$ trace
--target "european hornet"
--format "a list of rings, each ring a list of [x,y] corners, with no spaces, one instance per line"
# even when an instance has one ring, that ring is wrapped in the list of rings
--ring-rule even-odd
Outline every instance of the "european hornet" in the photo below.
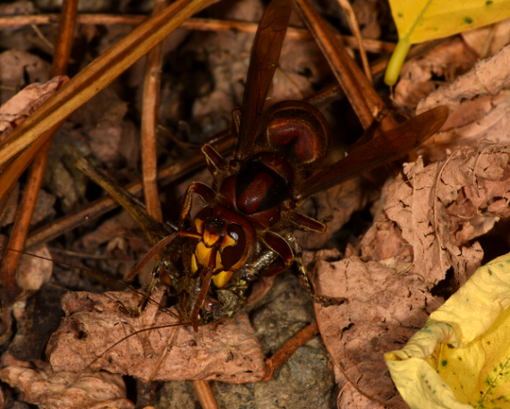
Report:
[[[252,49],[242,108],[233,111],[232,133],[238,141],[231,160],[226,160],[209,144],[203,145],[202,150],[214,179],[212,187],[200,182],[193,182],[186,191],[181,209],[178,231],[169,236],[165,228],[129,204],[129,200],[107,183],[100,183],[140,221],[155,246],[153,250],[146,258],[159,251],[161,257],[155,267],[153,280],[147,291],[147,299],[159,280],[177,291],[182,319],[195,327],[199,325],[221,320],[236,314],[244,305],[251,282],[258,277],[279,274],[298,260],[300,272],[310,294],[316,299],[324,301],[323,297],[315,295],[304,266],[299,257],[299,247],[292,233],[281,233],[291,228],[314,232],[325,232],[325,224],[301,213],[296,208],[315,193],[341,183],[377,166],[400,157],[419,145],[440,129],[447,117],[447,107],[438,107],[419,116],[355,149],[345,158],[330,166],[321,168],[331,138],[328,124],[318,109],[308,103],[300,101],[287,101],[279,103],[265,110],[266,97],[277,65],[292,8],[291,0],[272,0],[260,21]],[[198,195],[205,205],[194,217],[190,215],[193,195]]]

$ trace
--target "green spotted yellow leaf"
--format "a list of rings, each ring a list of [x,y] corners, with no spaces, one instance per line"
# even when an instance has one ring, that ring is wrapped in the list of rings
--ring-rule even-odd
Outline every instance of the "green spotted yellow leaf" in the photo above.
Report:
[[[399,41],[390,61],[385,76],[386,85],[394,85],[397,81],[400,70],[411,44],[418,43],[448,36],[497,22],[510,16],[510,0],[390,0],[390,5],[399,36]]]
[[[400,393],[411,408],[430,409],[450,408],[455,409],[510,409],[510,344],[509,340],[510,328],[510,253],[494,260],[477,270],[464,286],[447,300],[436,312],[432,313],[424,328],[414,335],[402,350],[384,354],[392,378]]]

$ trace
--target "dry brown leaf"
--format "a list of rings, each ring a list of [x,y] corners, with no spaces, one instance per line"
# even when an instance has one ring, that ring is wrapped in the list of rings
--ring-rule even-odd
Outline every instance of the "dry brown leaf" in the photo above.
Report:
[[[455,152],[445,161],[424,167],[420,160],[415,164],[405,164],[404,176],[400,176],[383,190],[380,206],[374,224],[361,242],[363,258],[353,257],[336,262],[320,261],[317,270],[317,292],[334,297],[346,297],[348,302],[340,306],[324,307],[316,303],[317,318],[323,339],[334,362],[341,389],[339,400],[343,405],[352,400],[354,395],[369,396],[372,402],[368,407],[382,407],[378,401],[397,407],[406,407],[402,400],[397,396],[383,360],[383,353],[399,347],[426,321],[428,314],[441,304],[442,300],[429,294],[437,283],[445,278],[446,272],[452,267],[459,284],[463,283],[480,264],[483,253],[479,243],[469,244],[474,238],[489,231],[498,218],[510,216],[510,169],[509,165],[510,149],[484,141],[479,149],[463,148]],[[327,252],[319,258],[339,258],[336,252]]]
[[[462,109],[459,109],[451,114],[447,123],[445,135],[435,139],[438,143],[443,144],[447,142],[454,142],[458,145],[476,145],[480,140],[489,138],[491,141],[499,143],[506,143],[510,142],[510,137],[508,133],[510,118],[510,96],[505,91],[495,96],[483,96],[472,101],[467,101],[462,104]]]
[[[352,7],[361,30],[362,38],[369,38],[378,39],[381,34],[380,19],[381,9],[379,1],[369,0],[354,0],[352,3]]]
[[[26,79],[27,75],[29,84],[36,83],[44,83],[50,80],[51,76],[51,65],[39,57],[24,51],[10,50],[0,54],[0,65],[2,69],[0,72],[0,81],[3,86],[0,95],[0,103],[4,103],[13,97],[19,89],[26,85]]]
[[[15,15],[34,14],[36,10],[35,9],[35,5],[31,1],[25,0],[19,0],[12,3],[4,4],[0,4],[0,15]]]
[[[22,122],[48,99],[67,81],[67,77],[56,77],[45,83],[38,83],[29,85],[13,97],[0,108],[0,140],[3,140],[18,124]]]
[[[362,409],[375,409],[390,408],[394,409],[402,406],[397,394],[394,399],[387,400],[387,406],[372,398],[365,395],[355,388],[352,383],[345,383],[345,378],[339,368],[335,365],[335,373],[339,374],[342,380],[341,383],[345,384],[337,398],[337,408]],[[407,409],[407,405],[402,407]]]
[[[312,199],[305,202],[298,210],[322,221],[327,218],[327,229],[325,233],[316,233],[296,231],[294,233],[303,249],[322,249],[333,233],[339,230],[350,218],[354,212],[364,208],[369,202],[374,201],[378,197],[379,193],[376,189],[364,189],[363,186],[366,181],[363,177],[347,181],[326,191],[318,192]]]
[[[457,111],[452,112],[443,128],[444,131],[438,134],[434,139],[434,141],[423,146],[419,151],[431,161],[443,160],[449,151],[456,149],[460,146],[471,146],[476,147],[480,141],[487,138],[496,143],[506,144],[510,144],[510,134],[508,130],[510,127],[510,97],[506,92],[502,92],[495,96],[483,96],[470,101],[463,102]]]
[[[482,255],[480,246],[476,243],[471,246],[468,241],[487,232],[500,217],[508,217],[510,213],[508,203],[510,182],[508,166],[509,149],[486,141],[481,143],[478,149],[466,147],[457,150],[445,161],[432,164],[426,167],[419,161],[415,164],[406,164],[404,171],[406,181],[402,177],[387,187],[382,200],[382,208],[372,227],[362,241],[362,254],[372,260],[383,260],[396,255],[380,253],[375,245],[379,242],[378,237],[385,232],[392,232],[403,239],[413,247],[412,272],[426,281],[434,284],[443,279],[446,271],[452,266],[461,285],[479,265]],[[404,253],[399,258],[408,263],[408,254]]]
[[[418,114],[439,105],[446,105],[452,111],[456,110],[463,101],[470,100],[488,95],[497,95],[503,90],[510,87],[510,72],[508,68],[510,65],[510,44],[508,44],[491,57],[478,62],[472,70],[465,74],[459,77],[449,86],[440,88],[432,93],[426,98],[420,102],[416,110]]]
[[[126,389],[121,376],[102,372],[91,374],[79,374],[68,372],[53,373],[49,367],[34,369],[21,366],[9,366],[0,370],[0,379],[22,392],[24,401],[37,405],[42,409],[64,409],[109,408],[130,409],[134,408],[134,404],[126,398]]]
[[[493,56],[479,62],[467,73],[457,78],[452,84],[439,88],[419,103],[415,113],[419,114],[438,105],[447,105],[450,109],[450,115],[441,132],[433,139],[420,148],[419,152],[432,161],[443,160],[448,152],[453,150],[460,146],[476,146],[480,140],[487,138],[494,142],[506,144],[510,143],[510,135],[508,131],[510,124],[510,97],[506,91],[510,84],[510,75],[507,68],[510,63],[510,45],[506,45]]]
[[[462,33],[462,38],[455,37],[445,41],[424,54],[405,63],[402,69],[400,80],[395,89],[394,102],[399,108],[411,113],[422,98],[426,98],[440,86],[451,83],[459,76],[471,69],[479,59],[493,55],[501,49],[510,39],[509,31],[510,19],[506,19],[496,24]],[[446,102],[438,102],[419,108],[419,113]],[[445,78],[440,82],[432,78]],[[479,81],[484,82],[483,78]],[[469,101],[470,97],[465,99]]]
[[[439,86],[453,82],[458,75],[466,72],[472,68],[478,60],[478,56],[458,37],[454,37],[438,45],[418,58],[414,58],[408,61],[403,65],[399,81],[395,88],[394,103],[399,109],[409,113],[413,112],[420,100],[426,97]],[[438,82],[437,78],[442,78]]]
[[[125,117],[128,111],[128,104],[120,98],[113,89],[109,88],[96,96],[71,115],[70,121],[84,126],[80,130],[81,134],[85,135],[90,145],[90,151],[108,167],[119,165],[135,168],[139,157],[139,140],[133,123]]]
[[[394,398],[395,393],[391,379],[383,375],[388,371],[382,357],[383,353],[409,338],[428,317],[425,305],[433,309],[440,304],[435,298],[427,293],[424,283],[412,276],[406,279],[392,268],[374,261],[364,262],[356,257],[332,263],[319,262],[316,284],[320,293],[335,297],[348,297],[348,302],[342,306],[324,307],[316,305],[317,317],[321,334],[332,359],[338,367],[339,372],[345,374],[339,383],[342,389],[339,393],[344,394],[344,387],[356,387],[372,399],[387,402]]]
[[[265,360],[254,332],[245,313],[239,313],[236,317],[221,324],[200,327],[196,333],[191,327],[167,327],[180,321],[177,318],[159,310],[158,305],[150,304],[139,317],[132,317],[119,311],[119,301],[128,308],[134,308],[137,302],[130,293],[110,293],[102,295],[83,293],[68,293],[63,300],[63,308],[67,315],[60,328],[49,341],[47,352],[53,369],[58,372],[63,371],[82,372],[88,370],[106,370],[110,372],[133,376],[146,383],[153,380],[215,380],[233,383],[258,382],[266,371]],[[159,327],[150,331],[143,331],[133,336],[127,337],[137,331],[153,327]],[[154,297],[161,299],[162,291]]]
[[[17,280],[18,285],[24,290],[37,291],[42,285],[50,280],[53,269],[53,263],[50,252],[46,246],[43,246],[32,253],[40,257],[34,257],[31,255],[22,255],[18,269]]]
[[[463,32],[460,34],[469,47],[477,53],[481,59],[494,54],[498,51],[510,40],[510,17],[495,24],[468,31]]]

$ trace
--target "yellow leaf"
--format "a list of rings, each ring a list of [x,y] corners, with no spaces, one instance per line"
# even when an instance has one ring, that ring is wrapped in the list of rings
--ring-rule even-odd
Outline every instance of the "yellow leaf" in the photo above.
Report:
[[[385,77],[386,84],[391,85],[395,84],[407,52],[412,44],[449,36],[460,32],[495,23],[510,16],[510,0],[394,0],[390,0],[392,13],[399,35],[399,43],[388,65]]]
[[[449,385],[456,399],[462,402],[466,402],[476,408],[510,408],[510,347],[507,336],[510,332],[510,309],[507,308],[496,320],[487,332],[478,337],[463,348],[455,349],[442,343],[427,360],[444,382]]]
[[[510,332],[510,254],[506,254],[478,269],[468,282],[431,316],[423,329],[413,336],[402,350],[389,353],[385,356],[392,378],[404,399],[412,407],[418,407],[426,409],[449,408],[510,408],[510,344],[507,337]]]

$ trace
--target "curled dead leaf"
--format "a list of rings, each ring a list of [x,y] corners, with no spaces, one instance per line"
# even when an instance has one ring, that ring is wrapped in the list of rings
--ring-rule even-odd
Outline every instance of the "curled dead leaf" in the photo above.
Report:
[[[403,65],[399,81],[395,88],[394,102],[397,107],[405,112],[413,112],[421,99],[425,98],[439,86],[452,83],[458,75],[465,73],[473,67],[478,59],[478,55],[474,52],[458,37],[454,37],[443,42],[417,58],[410,59]]]
[[[450,155],[446,161],[434,163],[425,167],[420,159],[416,164],[407,164],[404,168],[405,179],[401,177],[387,187],[383,195],[381,209],[372,229],[366,234],[362,242],[362,253],[367,259],[380,260],[395,256],[394,254],[381,254],[378,237],[384,234],[386,240],[403,240],[413,247],[413,266],[412,273],[433,284],[443,279],[446,271],[452,266],[461,285],[479,265],[483,254],[477,242],[470,246],[469,241],[489,231],[499,217],[509,217],[508,201],[510,197],[509,151],[506,147],[485,141],[476,149],[468,147],[459,149]],[[405,261],[407,252],[398,256]]]
[[[64,84],[68,81],[67,77],[55,77],[45,83],[35,83],[28,86],[14,96],[0,108],[0,140],[6,138],[13,129],[47,100]]]
[[[126,389],[121,376],[104,372],[100,372],[93,374],[81,374],[66,372],[52,373],[49,367],[36,369],[19,366],[9,366],[0,370],[0,379],[21,391],[25,401],[34,404],[43,409],[64,409],[109,408],[130,409],[134,408],[134,404],[126,398]]]
[[[462,102],[460,107],[455,111],[451,112],[448,120],[443,128],[444,131],[438,134],[434,139],[434,143],[430,143],[423,146],[419,151],[431,161],[444,160],[448,151],[456,149],[460,146],[469,146],[476,147],[481,140],[488,139],[496,143],[506,144],[510,144],[510,135],[508,132],[510,125],[510,97],[505,91],[493,96],[488,95],[476,97],[472,100]]]
[[[497,95],[502,90],[510,87],[510,71],[507,69],[510,64],[510,44],[508,44],[490,58],[480,61],[467,73],[459,77],[450,85],[446,87],[442,87],[433,92],[426,98],[420,102],[417,108],[418,114],[439,105],[446,105],[452,111],[456,110],[463,101],[467,101],[487,95]]]
[[[404,166],[404,174],[384,188],[374,224],[361,242],[362,258],[352,257],[335,262],[320,261],[317,269],[316,288],[318,293],[337,298],[344,297],[349,300],[341,306],[324,307],[316,303],[316,313],[321,334],[335,366],[336,375],[341,389],[338,401],[344,405],[349,396],[370,397],[370,407],[382,407],[389,404],[396,408],[406,407],[395,391],[383,360],[383,353],[401,347],[425,322],[429,314],[442,303],[442,298],[431,295],[431,291],[438,282],[444,279],[448,270],[453,269],[458,284],[462,284],[480,265],[483,253],[480,245],[472,240],[490,230],[499,217],[510,217],[510,149],[484,140],[477,149],[467,147],[457,150],[444,161],[424,166],[421,160]],[[338,252],[327,252],[321,258],[338,259]]]
[[[127,308],[134,308],[138,303],[130,293],[109,293],[102,295],[83,293],[69,293],[62,299],[66,317],[58,331],[53,335],[48,344],[47,354],[54,370],[78,372],[103,370],[132,376],[146,383],[155,380],[216,380],[233,383],[258,382],[265,373],[265,358],[246,314],[242,313],[220,324],[200,327],[196,333],[191,327],[171,327],[179,322],[176,312],[160,311],[158,305],[150,304],[139,317],[133,317],[118,310],[120,303]],[[160,300],[163,294],[162,290],[154,295]]]
[[[38,56],[25,51],[17,50],[10,50],[0,53],[0,65],[2,69],[0,73],[0,81],[2,84],[2,88],[0,91],[0,103],[4,103],[16,94],[19,89],[26,85],[28,79],[28,84],[37,83],[46,83],[51,77],[51,64]]]

